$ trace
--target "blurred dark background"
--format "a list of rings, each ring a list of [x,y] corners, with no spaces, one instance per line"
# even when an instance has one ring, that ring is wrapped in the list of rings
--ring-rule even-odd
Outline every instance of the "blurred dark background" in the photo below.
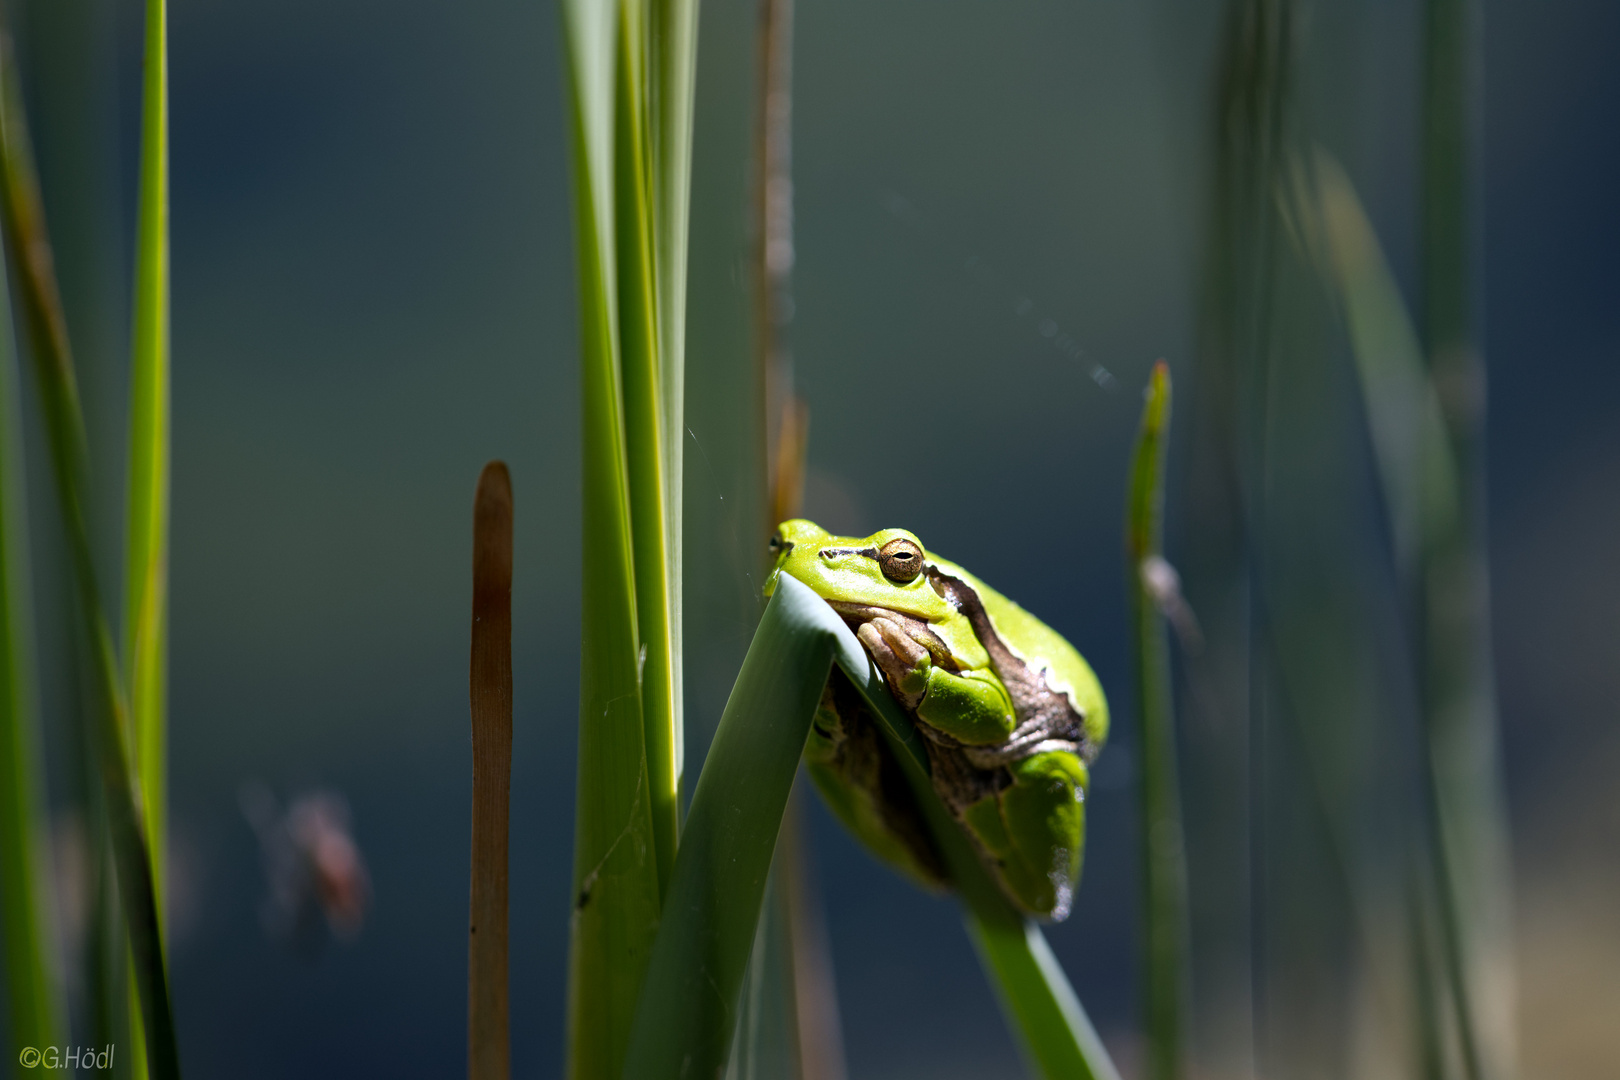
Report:
[[[171,11],[174,438],[171,697],[175,1004],[186,1066],[192,1076],[448,1076],[463,1069],[470,756],[465,698],[472,486],[484,460],[509,461],[517,498],[512,938],[514,1069],[523,1077],[561,1072],[576,713],[579,546],[575,299],[558,13],[550,2],[185,0]],[[1074,916],[1048,935],[1097,1025],[1129,1069],[1135,1048],[1133,775],[1120,536],[1125,464],[1149,365],[1164,356],[1180,379],[1194,362],[1220,4],[997,3],[801,3],[795,55],[796,377],[812,413],[807,513],[838,532],[904,525],[1046,619],[1092,659],[1114,704],[1116,733],[1095,774],[1087,865]],[[1486,4],[1485,209],[1491,544],[1499,689],[1515,856],[1524,1075],[1599,1078],[1620,1052],[1620,828],[1617,634],[1620,452],[1620,145],[1613,137],[1620,7],[1590,0]],[[748,267],[755,4],[704,0],[700,44],[693,209],[686,496],[689,787],[757,617],[760,551]],[[51,222],[85,393],[105,527],[119,521],[140,39],[139,5],[98,0],[37,0],[13,5]],[[919,895],[866,857],[816,806],[810,820],[854,1078],[1016,1076],[1015,1051],[950,903]],[[1418,8],[1413,2],[1328,0],[1306,6],[1306,110],[1314,133],[1348,166],[1402,282],[1415,280]],[[267,887],[238,792],[253,781],[285,798],[318,787],[344,793],[372,876],[375,902],[360,937],[309,958],[267,939],[258,913]],[[76,692],[48,489],[36,481],[32,518],[53,800],[67,815],[74,785],[62,731]],[[1032,536],[1066,554],[1046,565],[1018,553]]]

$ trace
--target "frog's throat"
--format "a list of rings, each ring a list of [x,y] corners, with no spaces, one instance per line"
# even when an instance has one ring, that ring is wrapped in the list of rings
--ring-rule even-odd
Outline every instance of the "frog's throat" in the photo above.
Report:
[[[975,588],[931,564],[925,568],[931,585],[938,594],[968,618],[970,626],[989,657],[992,669],[1008,691],[1018,724],[1005,741],[989,746],[968,746],[920,721],[917,728],[936,745],[958,753],[978,770],[995,770],[1043,752],[1062,751],[1077,754],[1089,767],[1099,748],[1086,737],[1084,715],[1067,695],[1051,688],[1044,669],[1034,669],[1003,642]],[[926,621],[882,606],[827,600],[853,630],[879,616],[901,625],[909,637],[926,647],[934,664],[953,672],[961,670],[945,644]]]

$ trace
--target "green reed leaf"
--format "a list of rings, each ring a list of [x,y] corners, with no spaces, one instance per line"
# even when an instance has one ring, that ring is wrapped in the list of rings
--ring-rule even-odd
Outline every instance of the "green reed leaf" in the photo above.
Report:
[[[619,1076],[642,976],[659,923],[660,889],[642,705],[640,646],[620,354],[614,167],[616,60],[620,48],[617,4],[601,0],[568,0],[563,6],[567,50],[580,312],[582,419],[582,618],[579,756],[575,822],[574,903],[570,937],[568,1012],[568,1076],[581,1080]]]
[[[823,600],[797,581],[783,575],[763,615],[722,716],[694,792],[622,1075],[637,1080],[716,1076],[724,1066],[737,1021],[738,999],[754,944],[765,887],[783,815],[814,712],[827,679],[841,622]]]
[[[66,1014],[55,969],[51,913],[56,910],[44,844],[48,822],[41,788],[44,769],[35,678],[20,394],[9,287],[0,265],[0,932],[3,936],[11,1034],[15,1045],[41,1047],[64,1042]]]
[[[659,881],[666,884],[672,868],[679,829],[678,776],[674,698],[671,586],[666,486],[663,391],[654,278],[653,228],[647,179],[644,63],[646,28],[639,3],[621,5],[616,83],[614,187],[616,223],[620,359],[626,439],[626,460],[635,580],[637,627],[641,650],[641,690],[647,765]]]
[[[1188,904],[1167,634],[1163,609],[1180,602],[1178,581],[1162,554],[1162,539],[1165,463],[1171,407],[1169,367],[1161,360],[1152,371],[1127,488],[1126,585],[1133,625],[1135,676],[1142,753],[1141,798],[1142,931],[1144,943],[1144,994],[1148,1049],[1147,1075],[1155,1080],[1169,1080],[1182,1074],[1185,993],[1188,986],[1187,953]]]
[[[648,167],[657,306],[658,355],[661,387],[664,480],[668,574],[671,707],[670,734],[675,790],[679,789],[684,772],[683,669],[683,495],[685,350],[692,144],[699,0],[650,0],[648,27]]]
[[[180,1075],[152,859],[129,739],[128,711],[112,634],[101,600],[86,513],[88,473],[83,419],[54,272],[13,56],[7,38],[0,42],[0,175],[9,252],[21,278],[18,289],[28,313],[54,481],[63,518],[76,597],[91,651],[92,702],[87,712],[87,740],[92,744],[106,807],[110,841],[128,934],[150,1076],[166,1080]]]
[[[122,657],[130,704],[137,769],[150,846],[153,877],[161,909],[167,812],[166,724],[168,549],[170,467],[170,364],[166,0],[148,0],[134,295]]]
[[[933,792],[921,740],[854,635],[830,607],[795,579],[782,575],[744,662],[694,794],[623,1074],[627,1078],[713,1076],[726,1060],[771,858],[792,779],[831,661],[841,668],[883,721],[884,732],[925,809],[964,905],[968,928],[1012,1024],[1043,1077],[1117,1080],[1118,1076],[1038,927],[1015,910],[985,871],[962,831]]]

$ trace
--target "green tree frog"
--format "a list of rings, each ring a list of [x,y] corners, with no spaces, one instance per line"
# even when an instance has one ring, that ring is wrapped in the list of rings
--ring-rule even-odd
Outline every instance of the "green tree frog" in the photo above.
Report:
[[[1088,769],[1105,740],[1109,715],[1102,689],[1087,662],[1055,631],[960,567],[926,551],[912,532],[889,528],[864,538],[834,536],[808,520],[783,522],[771,543],[777,562],[765,592],[773,592],[777,574],[789,573],[827,601],[855,631],[896,699],[914,719],[928,753],[934,788],[1009,899],[1028,914],[1057,921],[1067,916],[1081,865]],[[878,721],[840,670],[834,666],[804,751],[808,773],[837,817],[876,855],[928,887],[947,888],[948,876],[904,775],[879,734]]]

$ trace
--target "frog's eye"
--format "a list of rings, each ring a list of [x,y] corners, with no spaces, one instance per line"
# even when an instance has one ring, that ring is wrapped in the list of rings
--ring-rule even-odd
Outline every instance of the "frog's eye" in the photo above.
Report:
[[[885,545],[878,553],[878,559],[884,576],[891,581],[900,584],[907,584],[916,579],[923,567],[922,551],[916,543],[906,538],[897,538]]]
[[[778,532],[771,537],[768,546],[770,554],[774,557],[778,557],[790,546],[784,540],[780,532]]]

